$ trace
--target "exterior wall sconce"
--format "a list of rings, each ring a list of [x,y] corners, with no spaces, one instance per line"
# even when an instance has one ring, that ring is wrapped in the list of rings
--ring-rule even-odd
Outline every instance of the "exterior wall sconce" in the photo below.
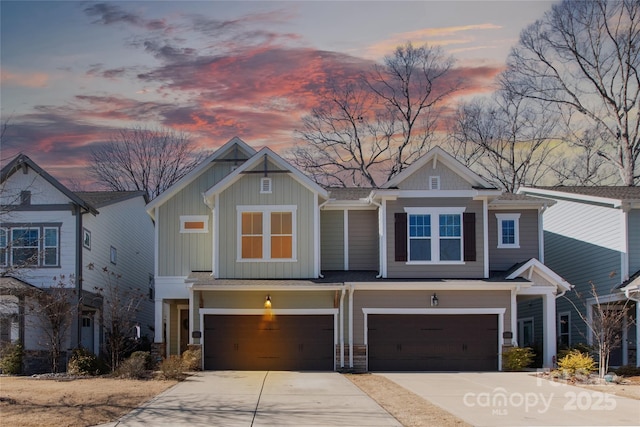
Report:
[[[267,295],[265,299],[265,301],[264,305],[265,309],[270,309],[272,305],[270,295]]]
[[[439,303],[439,301],[437,295],[434,293],[431,297],[430,302],[432,307],[437,307]]]

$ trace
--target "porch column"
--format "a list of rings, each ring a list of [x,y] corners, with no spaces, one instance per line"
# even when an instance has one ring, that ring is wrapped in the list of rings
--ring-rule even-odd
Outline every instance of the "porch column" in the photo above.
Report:
[[[517,290],[511,290],[511,308],[510,312],[511,326],[512,337],[510,345],[514,345],[517,344],[518,346],[521,345],[521,338],[518,334],[518,321],[517,298]]]
[[[188,315],[189,322],[189,330],[188,343],[190,344],[194,344],[194,341],[192,332],[194,329],[194,314],[195,316],[194,307],[194,292],[193,287],[189,286],[189,317]]]
[[[555,295],[548,293],[543,295],[543,326],[544,334],[543,367],[548,368],[553,368],[553,358],[557,352],[556,331],[556,304]]]
[[[154,311],[154,322],[155,326],[154,337],[154,343],[162,343],[163,339],[163,303],[162,299],[156,299],[154,303],[155,304]]]

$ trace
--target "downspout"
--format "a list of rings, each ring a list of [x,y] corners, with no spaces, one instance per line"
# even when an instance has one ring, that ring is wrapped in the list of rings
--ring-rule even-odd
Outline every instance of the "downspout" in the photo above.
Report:
[[[76,217],[76,240],[75,244],[76,256],[75,276],[76,282],[77,321],[77,330],[76,337],[77,341],[75,347],[72,342],[72,347],[76,348],[81,346],[82,340],[82,313],[83,273],[83,227],[82,216],[90,211],[86,209],[83,211],[81,205],[76,205],[75,211]]]
[[[372,195],[368,199],[368,203],[372,204],[378,208],[379,245],[379,273],[374,278],[379,279],[383,277],[383,270],[382,266],[383,260],[383,256],[386,255],[383,250],[383,243],[384,233],[382,233],[380,227],[385,227],[384,220],[384,216],[382,204],[378,203],[374,201]]]
[[[546,203],[539,209],[538,218],[538,233],[539,255],[539,261],[544,264],[545,260],[544,259],[544,252],[545,254],[544,246],[544,231],[543,216],[544,212],[548,209],[548,205]],[[562,296],[565,293],[563,292]]]

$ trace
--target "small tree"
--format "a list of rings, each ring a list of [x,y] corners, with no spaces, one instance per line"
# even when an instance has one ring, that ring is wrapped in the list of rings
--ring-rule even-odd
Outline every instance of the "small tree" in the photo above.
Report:
[[[608,371],[611,352],[620,345],[622,340],[621,331],[624,324],[625,315],[629,304],[629,300],[619,301],[603,301],[602,296],[598,294],[595,284],[590,281],[590,289],[589,294],[592,298],[593,304],[588,304],[579,293],[578,296],[582,301],[586,310],[582,311],[578,309],[573,301],[566,296],[564,296],[571,304],[587,327],[587,333],[591,335],[593,339],[594,347],[598,353],[598,372],[600,378],[604,378]]]
[[[136,325],[135,318],[140,309],[140,305],[147,295],[139,289],[127,286],[122,281],[122,276],[103,266],[102,271],[105,285],[101,287],[95,287],[97,294],[103,297],[103,326],[106,334],[104,347],[110,366],[111,371],[116,371],[121,361],[125,359],[128,354],[136,348],[138,336],[136,332]],[[91,271],[95,268],[94,264],[90,264],[86,267]]]
[[[74,310],[74,299],[75,291],[66,284],[65,277],[61,276],[55,285],[49,288],[34,288],[27,293],[27,306],[34,317],[33,326],[41,332],[45,340],[44,344],[49,352],[52,372],[58,372],[62,355],[72,322]],[[70,277],[69,282],[73,285],[74,278]]]

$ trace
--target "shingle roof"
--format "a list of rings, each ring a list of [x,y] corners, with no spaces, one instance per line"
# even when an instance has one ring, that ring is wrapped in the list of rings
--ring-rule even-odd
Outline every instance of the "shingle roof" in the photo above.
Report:
[[[374,188],[365,188],[361,187],[355,188],[330,187],[325,189],[329,192],[329,198],[337,200],[359,200],[368,197],[373,189]]]
[[[573,194],[579,194],[589,196],[615,199],[628,201],[635,200],[640,200],[640,186],[631,187],[629,186],[562,186],[548,187],[536,186],[535,189],[539,189],[562,192]]]
[[[90,191],[88,192],[74,192],[77,196],[94,206],[98,208],[139,196],[145,196],[145,191]]]

